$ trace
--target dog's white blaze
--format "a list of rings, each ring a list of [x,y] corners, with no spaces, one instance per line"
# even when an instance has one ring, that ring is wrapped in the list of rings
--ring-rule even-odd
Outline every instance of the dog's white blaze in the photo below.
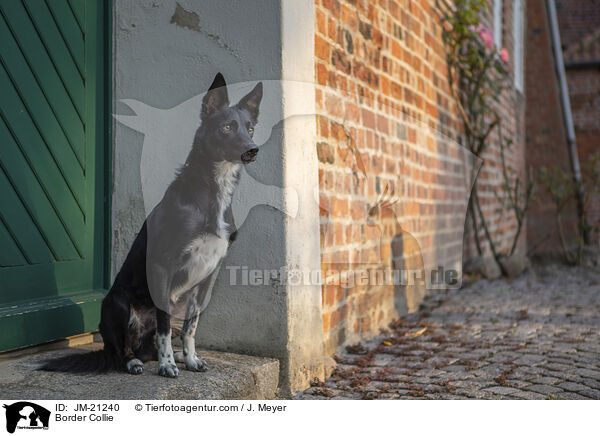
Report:
[[[218,235],[210,234],[203,234],[190,243],[183,252],[189,254],[188,261],[182,267],[187,273],[187,281],[171,291],[171,300],[174,304],[183,294],[208,277],[215,269],[227,252],[229,235],[224,217],[225,212],[231,201],[237,178],[241,165],[225,161],[215,163],[214,174],[218,189],[217,196],[217,228]]]
[[[224,215],[226,209],[231,203],[232,196],[236,185],[236,180],[242,164],[238,164],[225,161],[215,163],[214,173],[218,188],[217,198],[219,207],[218,210],[217,221],[219,230],[221,237],[227,239],[228,237]]]

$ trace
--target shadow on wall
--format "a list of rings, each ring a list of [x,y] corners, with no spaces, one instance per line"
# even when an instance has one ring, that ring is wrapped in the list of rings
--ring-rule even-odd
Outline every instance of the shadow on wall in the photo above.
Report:
[[[391,116],[396,128],[395,135],[377,131],[384,149],[393,150],[391,159],[395,159],[394,171],[388,171],[388,158],[383,169],[372,160],[368,144],[359,144],[357,128],[350,120],[338,121],[345,116],[352,120],[352,114],[340,109],[335,121],[331,116],[319,114],[319,124],[326,122],[333,140],[316,144],[322,171],[320,184],[321,246],[322,251],[324,328],[328,333],[329,349],[373,334],[401,315],[417,310],[428,290],[461,287],[463,234],[468,201],[473,184],[482,162],[444,133],[402,113]],[[350,170],[350,185],[341,186],[336,178],[330,178],[326,171],[337,166]],[[356,100],[357,105],[368,105],[362,96]]]
[[[409,233],[401,230],[393,237],[391,247],[394,270],[404,271],[408,271],[412,272],[412,276],[406,279],[411,281],[404,284],[395,284],[394,299],[394,306],[397,314],[410,313],[417,310],[426,293],[424,275],[425,273],[422,254],[420,247],[416,239]]]

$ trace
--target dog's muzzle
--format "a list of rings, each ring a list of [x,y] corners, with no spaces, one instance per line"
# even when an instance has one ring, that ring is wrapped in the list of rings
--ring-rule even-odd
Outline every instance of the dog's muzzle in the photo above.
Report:
[[[255,147],[245,152],[241,155],[241,159],[243,163],[247,163],[252,162],[256,159],[256,156],[259,150],[259,149]]]

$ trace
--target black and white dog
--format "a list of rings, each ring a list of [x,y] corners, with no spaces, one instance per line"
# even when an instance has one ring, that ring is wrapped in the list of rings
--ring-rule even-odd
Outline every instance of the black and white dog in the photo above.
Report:
[[[203,100],[200,118],[201,124],[196,133],[193,145],[185,163],[159,203],[148,216],[134,242],[123,265],[102,304],[100,330],[104,343],[104,350],[67,356],[44,362],[38,369],[50,371],[89,372],[124,369],[133,374],[142,374],[144,361],[158,359],[160,376],[176,377],[179,371],[175,361],[183,362],[189,371],[207,371],[207,364],[195,352],[195,333],[200,313],[206,308],[218,268],[236,234],[233,224],[231,208],[232,195],[238,183],[242,165],[255,160],[259,150],[252,139],[262,97],[262,82],[234,106],[230,106],[225,79],[218,73]],[[180,333],[184,352],[174,355],[171,343],[172,333]],[[182,320],[181,326],[176,326],[175,318]]]

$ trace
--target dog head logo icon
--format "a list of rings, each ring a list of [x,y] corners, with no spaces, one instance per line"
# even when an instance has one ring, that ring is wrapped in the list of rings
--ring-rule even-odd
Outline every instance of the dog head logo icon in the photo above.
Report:
[[[47,429],[49,424],[50,411],[43,407],[34,403],[22,401],[8,405],[4,404],[6,419],[6,428],[9,433],[14,433],[17,428],[32,429],[36,429],[40,428]]]

